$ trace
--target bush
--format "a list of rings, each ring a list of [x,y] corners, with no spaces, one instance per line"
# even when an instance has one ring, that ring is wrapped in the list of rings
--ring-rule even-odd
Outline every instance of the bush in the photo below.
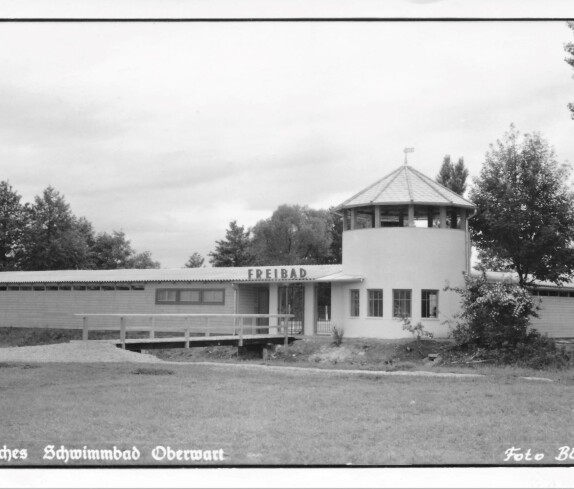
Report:
[[[453,290],[461,295],[462,312],[455,316],[456,324],[451,330],[451,334],[457,344],[480,348],[494,349],[506,345],[512,346],[529,341],[528,330],[530,317],[536,317],[536,307],[530,293],[525,289],[513,283],[504,282],[498,283],[488,283],[484,274],[476,278],[465,275],[465,288],[453,288],[447,287],[447,290]]]
[[[338,329],[334,324],[332,328],[333,345],[338,347],[342,344],[344,335],[344,329],[342,328]]]
[[[421,337],[432,339],[434,334],[425,329],[423,324],[419,321],[416,325],[412,325],[410,317],[406,316],[400,316],[403,323],[402,329],[409,332],[416,338],[417,344],[417,348],[418,352],[422,355],[420,348],[420,343]]]
[[[451,335],[460,349],[465,349],[474,354],[473,359],[487,359],[500,364],[513,364],[518,366],[534,368],[566,368],[572,360],[564,349],[558,349],[554,341],[536,330],[529,327],[530,317],[537,317],[536,306],[530,293],[525,289],[513,283],[488,283],[484,274],[477,278],[465,276],[465,288],[447,288],[447,290],[453,290],[461,295],[462,312],[455,317],[457,323],[451,330]]]

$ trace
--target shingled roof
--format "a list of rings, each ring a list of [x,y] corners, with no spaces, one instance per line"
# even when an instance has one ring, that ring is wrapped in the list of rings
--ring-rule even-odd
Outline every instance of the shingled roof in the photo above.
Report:
[[[337,210],[368,205],[377,205],[416,204],[424,205],[453,206],[474,209],[475,205],[454,192],[409,166],[403,165],[345,201],[337,207]]]

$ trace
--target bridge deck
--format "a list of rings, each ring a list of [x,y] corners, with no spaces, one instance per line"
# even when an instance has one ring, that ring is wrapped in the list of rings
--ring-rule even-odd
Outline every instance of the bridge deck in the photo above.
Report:
[[[112,343],[121,348],[125,347],[126,350],[141,352],[143,350],[157,349],[176,348],[204,347],[211,346],[240,346],[240,339],[243,346],[263,346],[266,344],[281,344],[285,342],[285,336],[276,334],[248,334],[241,337],[231,335],[213,336],[190,336],[189,338],[181,337],[141,338],[102,340],[90,340]],[[300,338],[293,336],[287,336],[288,344]]]

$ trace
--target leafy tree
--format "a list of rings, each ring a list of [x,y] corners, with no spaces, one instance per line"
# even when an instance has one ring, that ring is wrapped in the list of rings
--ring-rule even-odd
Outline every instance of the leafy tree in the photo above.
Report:
[[[141,269],[157,269],[161,267],[160,262],[154,261],[150,251],[145,251],[140,253],[136,253],[129,257],[126,263],[126,268]]]
[[[253,265],[254,260],[250,249],[251,243],[251,230],[245,230],[244,226],[238,226],[236,221],[231,221],[224,240],[216,241],[216,249],[209,253],[210,259],[210,263],[215,267],[236,267]]]
[[[342,264],[342,245],[343,223],[343,219],[342,214],[335,212],[333,207],[330,207],[329,212],[331,218],[328,224],[330,228],[331,240],[331,244],[329,253],[325,260],[325,263],[332,264]]]
[[[469,174],[468,170],[465,166],[463,157],[459,158],[456,164],[452,163],[450,155],[444,155],[443,162],[440,171],[436,178],[436,182],[450,189],[459,195],[463,195],[467,187],[466,181]]]
[[[564,60],[574,69],[574,43],[570,42],[565,45],[566,52],[570,55]],[[572,118],[574,119],[574,103],[568,103],[568,107],[571,113]],[[574,21],[566,22],[570,28],[574,31]]]
[[[511,125],[510,131],[488,151],[479,178],[475,179],[470,198],[477,206],[477,215],[469,221],[472,238],[475,245],[486,254],[507,265],[518,274],[521,287],[537,280],[546,280],[559,283],[569,280],[574,268],[574,194],[567,185],[568,169],[563,165],[558,165],[553,151],[539,133],[527,134],[520,140],[518,131]]]
[[[326,263],[330,254],[332,242],[331,229],[333,225],[333,219],[329,211],[312,209],[297,205],[281,205],[269,219],[260,221],[254,226],[252,246],[253,253],[258,264],[279,265],[308,264],[317,264]]]
[[[36,196],[34,204],[26,206],[26,226],[23,234],[21,267],[25,270],[53,270],[90,268],[91,259],[90,248],[86,234],[86,221],[76,218],[72,213],[69,205],[61,194],[51,186],[46,188],[41,196]]]
[[[3,181],[0,184],[0,271],[18,270],[19,266],[19,261],[21,252],[23,235],[25,224],[25,218],[24,205],[20,203],[21,197],[12,187],[9,182]]]
[[[199,268],[203,266],[205,260],[200,253],[194,252],[189,258],[185,265],[183,265],[187,268]]]
[[[96,237],[92,250],[94,257],[94,268],[99,269],[108,269],[131,268],[129,265],[129,260],[135,253],[131,246],[130,242],[126,237],[124,231],[114,231],[110,234],[106,232],[99,233]]]
[[[126,237],[124,231],[114,231],[110,234],[105,232],[97,234],[92,250],[93,256],[93,266],[97,269],[113,269],[136,268],[140,269],[151,268],[160,268],[160,263],[153,260],[149,251],[138,253],[133,249],[130,242]]]

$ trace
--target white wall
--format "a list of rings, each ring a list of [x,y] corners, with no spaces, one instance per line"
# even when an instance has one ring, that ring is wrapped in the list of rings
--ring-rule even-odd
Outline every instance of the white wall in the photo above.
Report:
[[[343,273],[365,276],[363,283],[332,285],[332,322],[344,326],[346,337],[367,337],[390,338],[411,337],[410,333],[402,331],[402,322],[393,318],[393,289],[411,289],[412,324],[421,323],[437,337],[447,337],[450,328],[443,322],[459,311],[459,297],[457,293],[443,291],[445,285],[460,286],[464,284],[463,273],[467,268],[465,231],[455,229],[392,227],[349,230],[343,233]],[[421,319],[421,289],[439,290],[439,319]],[[369,318],[367,289],[383,289],[383,318]],[[350,317],[350,289],[360,289],[360,317]]]

